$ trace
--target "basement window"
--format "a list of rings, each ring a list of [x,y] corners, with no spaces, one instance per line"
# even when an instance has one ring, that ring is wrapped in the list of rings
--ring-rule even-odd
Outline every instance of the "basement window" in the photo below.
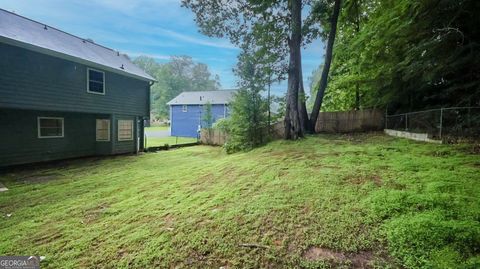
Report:
[[[182,108],[182,112],[187,112],[188,110],[187,109],[187,105],[183,105]]]
[[[133,120],[118,120],[118,141],[128,141],[133,140]]]
[[[110,141],[110,120],[106,119],[97,119],[96,122],[96,141]]]
[[[105,95],[105,73],[101,71],[89,68],[87,68],[87,92],[90,93]]]
[[[38,138],[63,138],[64,136],[64,118],[50,117],[38,117],[37,119],[38,131]]]

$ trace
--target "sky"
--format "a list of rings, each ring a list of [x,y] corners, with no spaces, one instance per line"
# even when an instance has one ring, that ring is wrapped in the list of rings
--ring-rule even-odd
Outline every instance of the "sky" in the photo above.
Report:
[[[0,0],[0,8],[7,10],[81,37],[93,39],[94,42],[127,54],[133,58],[143,55],[151,57],[161,63],[167,62],[171,56],[186,55],[190,56],[197,62],[201,62],[208,65],[212,74],[218,74],[222,88],[227,89],[237,88],[237,79],[232,70],[237,61],[237,56],[240,51],[226,39],[210,38],[200,33],[198,28],[194,21],[194,14],[188,9],[181,7],[180,0]],[[309,77],[314,69],[324,60],[324,47],[321,41],[317,40],[305,48],[302,53],[302,66],[304,74],[304,82],[307,94],[309,91]],[[279,95],[286,92],[287,85],[285,81],[271,86],[273,93]]]

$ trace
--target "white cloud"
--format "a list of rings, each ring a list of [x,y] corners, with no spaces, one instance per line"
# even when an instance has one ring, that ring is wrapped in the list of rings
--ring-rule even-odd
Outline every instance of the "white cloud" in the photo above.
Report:
[[[151,53],[147,53],[130,51],[127,51],[122,53],[126,53],[128,56],[133,57],[145,56],[153,58],[159,60],[170,60],[171,58],[171,56],[169,55]]]
[[[228,49],[236,49],[238,48],[234,46],[228,42],[221,40],[218,41],[214,40],[207,40],[188,35],[182,34],[171,30],[163,29],[157,29],[160,30],[164,34],[173,38],[195,44],[206,46],[221,48]]]

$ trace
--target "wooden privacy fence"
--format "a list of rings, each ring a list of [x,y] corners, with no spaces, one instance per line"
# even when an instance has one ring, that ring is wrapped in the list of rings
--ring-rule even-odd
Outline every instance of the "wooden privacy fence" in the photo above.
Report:
[[[315,133],[337,133],[360,132],[374,131],[383,130],[384,126],[384,118],[385,116],[381,110],[360,110],[358,111],[334,112],[320,112],[315,128]],[[201,129],[200,140],[201,144],[218,145],[224,145],[229,136],[222,131],[213,129]],[[283,120],[271,125],[271,137],[274,139],[279,139],[284,137],[284,123]]]
[[[316,123],[315,130],[316,133],[326,132],[329,133],[337,133],[360,132],[383,130],[384,126],[384,118],[385,116],[383,112],[379,110],[358,110],[356,111],[334,112],[324,112],[320,113]]]
[[[228,140],[228,135],[224,132],[219,130],[213,129],[202,129],[200,135],[200,143],[204,144],[213,145],[218,145],[223,146]],[[278,139],[283,138],[284,134],[284,125],[283,121],[281,121],[271,125],[270,134],[272,139]],[[265,134],[268,134],[265,129]]]
[[[219,130],[213,129],[202,129],[200,135],[200,143],[204,144],[213,145],[218,145],[223,146],[227,140],[227,136],[225,132]]]

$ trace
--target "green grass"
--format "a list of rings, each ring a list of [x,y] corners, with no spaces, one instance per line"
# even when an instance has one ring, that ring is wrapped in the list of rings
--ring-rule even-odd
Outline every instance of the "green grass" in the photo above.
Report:
[[[347,268],[365,262],[377,268],[479,268],[480,224],[480,159],[465,146],[433,145],[376,135],[351,136],[317,136],[294,142],[278,141],[250,152],[227,155],[218,147],[198,146],[137,156],[123,156],[61,162],[47,167],[4,174],[0,179],[10,190],[0,194],[0,254],[5,255],[46,255],[42,268],[218,268],[223,265],[232,268]],[[258,244],[267,248],[241,247],[241,243]]]
[[[148,131],[164,131],[169,130],[170,127],[168,126],[154,126],[150,127],[145,127],[145,130]]]
[[[152,137],[147,138],[147,144],[146,142],[147,147],[160,146],[164,146],[165,144],[172,145],[179,144],[183,144],[197,142],[197,138],[183,137],[173,137],[169,136],[171,137],[158,138]]]

